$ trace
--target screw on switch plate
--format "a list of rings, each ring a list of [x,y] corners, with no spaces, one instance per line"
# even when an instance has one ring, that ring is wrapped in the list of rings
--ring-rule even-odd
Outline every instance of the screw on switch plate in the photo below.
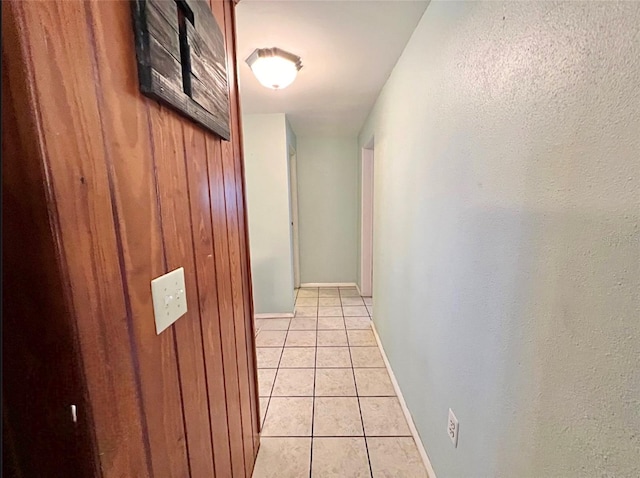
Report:
[[[454,446],[457,447],[458,440],[458,436],[459,424],[457,419],[451,409],[449,409],[448,420],[448,434]]]
[[[156,332],[159,334],[187,312],[187,306],[185,290],[184,268],[179,268],[151,281],[151,285],[154,309]]]

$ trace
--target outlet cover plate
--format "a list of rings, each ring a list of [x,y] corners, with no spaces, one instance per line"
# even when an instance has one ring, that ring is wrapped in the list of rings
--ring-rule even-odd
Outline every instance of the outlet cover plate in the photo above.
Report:
[[[187,312],[187,306],[184,273],[184,269],[181,267],[151,281],[151,285],[156,329],[156,333],[159,334],[175,322],[179,318]]]
[[[452,410],[449,408],[448,421],[448,434],[455,448],[457,448],[458,440],[459,423]]]

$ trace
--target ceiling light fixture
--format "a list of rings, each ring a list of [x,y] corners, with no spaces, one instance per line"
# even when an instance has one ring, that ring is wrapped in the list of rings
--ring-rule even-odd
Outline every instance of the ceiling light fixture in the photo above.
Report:
[[[298,71],[302,68],[301,58],[293,54],[277,48],[266,48],[262,49],[256,49],[246,60],[246,62],[252,70],[257,79],[263,86],[277,90],[285,88],[291,84],[295,79]]]

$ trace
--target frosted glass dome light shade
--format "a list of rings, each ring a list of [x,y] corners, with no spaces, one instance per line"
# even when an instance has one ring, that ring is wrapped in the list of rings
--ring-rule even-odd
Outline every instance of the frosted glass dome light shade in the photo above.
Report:
[[[278,90],[285,88],[293,82],[302,66],[300,57],[293,54],[277,48],[267,48],[263,49],[256,49],[246,60],[259,82],[265,87]]]

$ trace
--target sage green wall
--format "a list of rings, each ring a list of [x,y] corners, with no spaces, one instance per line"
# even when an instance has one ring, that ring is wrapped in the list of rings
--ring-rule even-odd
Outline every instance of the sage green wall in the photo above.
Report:
[[[291,249],[288,150],[287,143],[294,141],[295,136],[287,133],[286,119],[284,114],[265,114],[261,115],[243,115],[243,136],[250,250],[255,314],[293,313],[293,270]]]
[[[640,2],[431,2],[393,71],[360,135],[360,145],[375,135],[374,322],[437,475],[442,478],[468,477],[640,477]],[[451,446],[445,426],[450,406],[461,423],[458,448]]]
[[[358,223],[358,164],[357,139],[353,137],[308,137],[302,136],[297,138],[297,148],[300,254],[301,283],[355,283],[357,274],[357,256],[359,236]]]

